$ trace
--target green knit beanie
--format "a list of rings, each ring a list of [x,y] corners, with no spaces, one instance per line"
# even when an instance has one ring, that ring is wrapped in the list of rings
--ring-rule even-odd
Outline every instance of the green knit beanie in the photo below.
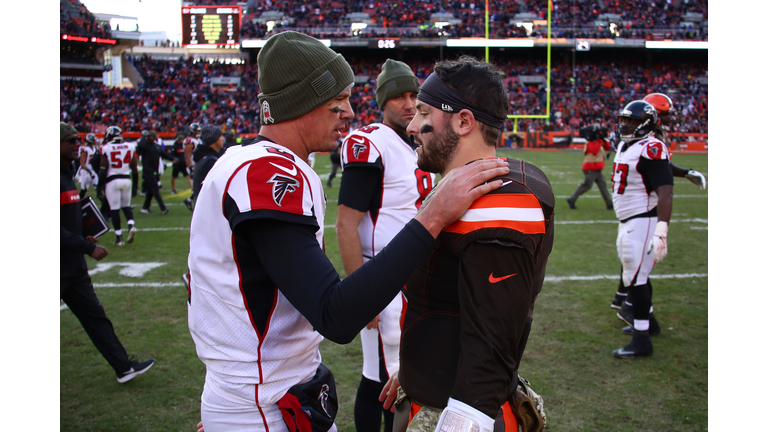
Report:
[[[261,110],[260,119],[262,125],[274,124],[299,117],[336,97],[354,82],[353,71],[342,55],[336,53],[315,38],[293,31],[286,31],[270,37],[257,56],[258,70],[258,80],[261,92],[258,97]]]
[[[379,109],[383,109],[386,102],[390,99],[406,92],[411,92],[418,93],[420,87],[418,78],[414,74],[409,66],[402,62],[390,59],[387,59],[382,67],[382,71],[377,78],[376,98]]]
[[[78,131],[71,125],[63,122],[60,122],[60,141],[64,141],[66,137],[67,138],[73,135],[77,135]]]

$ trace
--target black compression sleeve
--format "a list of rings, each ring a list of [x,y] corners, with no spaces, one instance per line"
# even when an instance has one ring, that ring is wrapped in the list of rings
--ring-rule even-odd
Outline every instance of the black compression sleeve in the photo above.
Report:
[[[371,197],[375,196],[381,189],[382,179],[382,170],[376,167],[352,166],[348,166],[344,169],[339,192],[338,203],[362,212],[367,212],[370,208]]]
[[[238,224],[235,234],[243,236],[255,250],[268,275],[293,306],[312,324],[315,330],[330,340],[342,344],[350,343],[365,325],[386,307],[404,285],[413,271],[435,244],[435,240],[417,220],[411,220],[391,242],[375,257],[342,281],[328,258],[316,242],[314,228],[270,219],[248,220]]]
[[[652,160],[641,157],[636,169],[642,176],[648,192],[655,190],[660,186],[669,185],[673,185],[674,181],[670,162],[666,159]]]
[[[670,166],[672,170],[673,176],[678,177],[686,177],[686,175],[689,170],[684,168],[679,167],[674,164],[670,161]]]

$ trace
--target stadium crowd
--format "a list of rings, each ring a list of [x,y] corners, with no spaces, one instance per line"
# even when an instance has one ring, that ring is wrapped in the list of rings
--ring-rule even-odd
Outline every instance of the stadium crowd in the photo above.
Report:
[[[60,34],[65,34],[81,36],[93,36],[109,38],[111,35],[109,24],[97,22],[93,14],[78,0],[60,0]]]
[[[417,38],[448,37],[485,37],[485,2],[477,0],[444,0],[432,1],[418,0],[405,2],[361,1],[317,1],[309,3],[295,0],[260,0],[250,3],[242,22],[241,38],[266,38],[271,34],[286,30],[296,30],[321,38],[338,38],[376,36],[391,36]],[[615,0],[553,0],[552,25],[552,36],[572,38],[633,38],[650,39],[659,35],[667,39],[708,40],[707,26],[696,24],[681,26],[688,12],[702,14],[702,21],[707,21],[707,2],[703,0],[631,0],[627,2]],[[547,17],[546,3],[539,0],[522,0],[511,2],[495,0],[489,2],[489,32],[491,38],[528,37],[523,27],[510,26],[509,22],[516,14],[529,13],[544,21]],[[353,33],[345,19],[349,13],[367,13],[371,18],[366,29]],[[265,24],[254,21],[267,11],[284,13],[284,23],[279,23],[269,32]],[[433,13],[448,13],[462,22],[441,29],[434,26],[432,18]],[[605,26],[596,26],[595,22],[602,14],[615,14],[621,17],[620,26],[612,31]],[[221,4],[234,4],[223,0]]]
[[[195,61],[191,58],[168,61],[140,57],[131,59],[145,81],[136,88],[111,88],[95,82],[62,79],[60,91],[61,120],[74,124],[80,132],[102,131],[109,125],[116,124],[129,131],[152,129],[162,132],[172,132],[192,122],[223,125],[229,121],[237,133],[257,133],[259,128],[257,65],[240,65]],[[662,91],[673,97],[678,108],[676,132],[706,133],[708,112],[707,89],[697,78],[707,76],[706,65],[688,64],[662,64],[647,68],[628,62],[595,61],[577,64],[575,74],[571,64],[555,64],[551,72],[552,99],[549,125],[544,119],[520,119],[517,126],[518,131],[571,131],[597,122],[612,128],[617,108],[648,93]],[[494,60],[505,73],[505,80],[510,96],[510,114],[546,114],[546,94],[542,86],[520,81],[521,76],[545,76],[545,66],[537,62],[506,59]],[[375,100],[375,83],[380,64],[372,60],[349,58],[356,76],[369,76],[368,82],[355,85],[351,102],[356,114],[350,125],[352,129],[381,119]],[[211,77],[240,77],[240,86],[233,91],[213,90],[210,83]],[[431,63],[425,60],[409,63],[417,77],[424,79],[430,74]],[[507,120],[504,130],[513,131],[513,120]]]

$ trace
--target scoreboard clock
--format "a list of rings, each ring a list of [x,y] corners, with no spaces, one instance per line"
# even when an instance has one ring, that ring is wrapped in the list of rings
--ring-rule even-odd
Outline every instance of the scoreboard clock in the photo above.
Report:
[[[388,39],[370,39],[368,42],[368,47],[372,49],[391,49],[400,48],[400,42],[399,38],[390,38]]]
[[[218,45],[239,45],[239,37],[242,11],[241,6],[183,6],[182,11],[182,46]]]

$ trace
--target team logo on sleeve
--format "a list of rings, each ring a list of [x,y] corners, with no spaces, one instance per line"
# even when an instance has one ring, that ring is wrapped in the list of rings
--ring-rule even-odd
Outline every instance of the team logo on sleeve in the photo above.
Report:
[[[663,149],[662,144],[658,142],[650,143],[646,148],[647,153],[649,158],[658,160],[659,159],[663,159]]]
[[[272,192],[274,201],[278,206],[282,206],[282,202],[287,193],[294,192],[300,184],[297,180],[290,176],[279,173],[275,173],[267,182],[273,184]],[[294,175],[298,172],[295,166],[291,169],[269,162],[270,164],[278,168],[279,168],[287,174]]]
[[[359,138],[352,135],[351,139],[353,143],[352,148],[353,153],[355,159],[359,159],[360,154],[369,148],[365,143],[366,139],[364,138]]]

